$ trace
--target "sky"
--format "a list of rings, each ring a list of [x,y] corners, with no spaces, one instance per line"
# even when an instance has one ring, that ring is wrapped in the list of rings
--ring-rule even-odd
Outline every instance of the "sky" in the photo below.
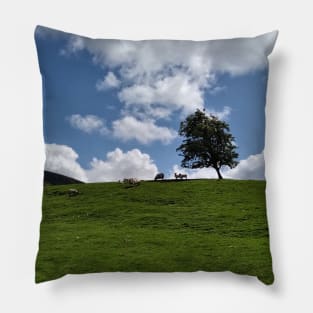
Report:
[[[189,178],[217,178],[213,169],[184,169],[180,167],[181,158],[176,151],[182,140],[178,133],[180,122],[197,109],[205,109],[208,114],[213,114],[229,123],[231,132],[234,136],[237,147],[239,165],[233,169],[223,168],[222,173],[226,178],[243,179],[264,179],[264,136],[266,91],[268,72],[267,56],[271,53],[278,33],[274,32],[253,38],[206,41],[151,40],[137,41],[92,39],[37,26],[35,34],[40,70],[43,81],[43,101],[44,135],[46,150],[45,169],[88,182],[113,181],[129,177],[135,177],[141,179],[153,179],[156,172],[163,172],[166,177],[173,177],[174,172],[187,173]]]

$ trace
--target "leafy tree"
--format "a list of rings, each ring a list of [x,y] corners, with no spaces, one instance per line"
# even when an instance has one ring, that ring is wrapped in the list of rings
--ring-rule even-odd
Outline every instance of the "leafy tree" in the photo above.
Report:
[[[182,167],[195,169],[196,168],[207,168],[211,167],[215,169],[219,179],[223,178],[220,171],[222,166],[227,166],[233,169],[238,163],[235,159],[239,157],[235,150],[237,148],[234,142],[235,139],[230,132],[229,126],[225,121],[219,120],[216,116],[212,115],[208,116],[205,112],[198,109],[196,112],[190,115],[180,124],[179,135],[185,137],[181,145],[175,150],[180,151],[179,155],[183,157],[181,164]]]

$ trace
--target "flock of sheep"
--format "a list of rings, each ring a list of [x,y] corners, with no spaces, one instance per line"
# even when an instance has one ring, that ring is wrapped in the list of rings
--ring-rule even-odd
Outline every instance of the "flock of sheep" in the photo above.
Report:
[[[120,183],[125,184],[129,186],[137,186],[139,185],[141,181],[139,179],[135,178],[125,178],[121,181],[120,179],[119,182]],[[71,188],[67,191],[68,196],[72,197],[75,196],[79,195],[79,191],[77,189]],[[179,180],[186,179],[187,179],[187,174],[175,173],[174,174],[176,180],[181,179]],[[159,180],[163,180],[165,176],[164,173],[157,173],[154,179],[155,181]]]
[[[187,179],[187,174],[176,173],[175,171],[174,175],[176,180],[179,179]],[[164,173],[159,173],[155,176],[154,180],[159,180],[159,179],[163,180],[164,178]]]
[[[140,184],[140,180],[136,178],[124,178],[123,181],[120,181],[118,182],[130,185],[138,185]],[[174,174],[176,180],[181,179],[187,179],[187,174],[175,173]],[[160,180],[164,180],[165,175],[163,174],[165,173],[157,173],[154,179],[155,181]]]

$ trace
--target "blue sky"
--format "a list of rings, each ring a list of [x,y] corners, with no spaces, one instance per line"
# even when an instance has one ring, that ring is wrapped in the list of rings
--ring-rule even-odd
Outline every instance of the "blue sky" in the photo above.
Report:
[[[205,108],[208,113],[212,112],[229,123],[231,131],[235,137],[240,160],[245,161],[256,157],[259,163],[263,161],[266,86],[268,71],[266,54],[270,52],[275,39],[273,33],[251,39],[240,39],[198,43],[182,41],[178,42],[154,41],[133,42],[129,41],[94,40],[41,27],[37,27],[35,35],[40,67],[43,79],[43,92],[44,138],[47,145],[51,145],[47,151],[47,169],[90,181],[114,180],[126,175],[140,176],[146,179],[158,170],[172,176],[173,170],[185,171],[179,168],[180,159],[176,151],[182,139],[177,134],[180,121],[197,108]],[[255,169],[255,173],[235,173],[234,178],[262,178],[264,174],[264,164],[251,164]],[[210,176],[210,172],[189,171],[188,174],[195,177]],[[136,155],[126,153],[136,149]],[[121,157],[121,164],[114,160]]]

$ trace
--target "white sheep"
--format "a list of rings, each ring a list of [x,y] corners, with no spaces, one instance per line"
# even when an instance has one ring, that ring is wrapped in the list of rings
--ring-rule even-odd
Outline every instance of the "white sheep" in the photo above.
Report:
[[[79,194],[79,191],[76,189],[72,188],[68,190],[68,195],[71,196],[75,196]]]
[[[141,184],[140,183],[140,180],[136,178],[124,178],[123,181],[124,184],[137,185]]]

